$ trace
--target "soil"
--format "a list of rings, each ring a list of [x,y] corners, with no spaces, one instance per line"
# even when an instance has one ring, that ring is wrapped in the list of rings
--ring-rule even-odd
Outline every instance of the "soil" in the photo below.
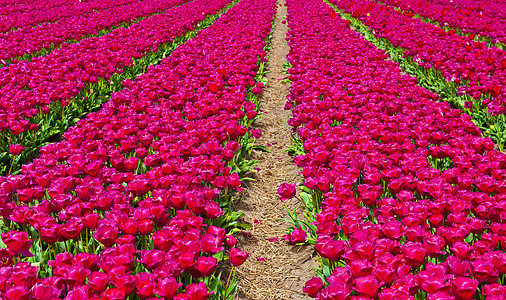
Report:
[[[287,24],[281,23],[286,17],[285,0],[279,0],[272,40],[272,47],[268,54],[268,81],[261,95],[261,109],[265,112],[260,119],[255,122],[254,126],[262,130],[263,136],[256,141],[258,145],[266,146],[270,153],[255,151],[253,159],[261,161],[256,165],[257,173],[251,174],[255,181],[250,181],[243,185],[245,189],[237,209],[245,212],[244,221],[252,226],[248,234],[240,237],[238,247],[250,253],[248,260],[237,269],[240,275],[237,299],[245,300],[256,299],[312,299],[302,292],[305,282],[315,276],[314,268],[317,264],[314,258],[314,246],[294,246],[282,238],[290,224],[281,219],[288,217],[285,206],[292,210],[297,210],[301,216],[301,203],[296,198],[281,202],[277,194],[278,187],[283,183],[297,183],[301,181],[300,170],[285,150],[291,145],[290,137],[291,127],[286,123],[291,116],[291,111],[285,111],[284,107],[289,90],[289,84],[281,81],[286,75],[280,73],[289,48],[285,39],[288,29]],[[270,242],[271,238],[278,238],[278,241]]]

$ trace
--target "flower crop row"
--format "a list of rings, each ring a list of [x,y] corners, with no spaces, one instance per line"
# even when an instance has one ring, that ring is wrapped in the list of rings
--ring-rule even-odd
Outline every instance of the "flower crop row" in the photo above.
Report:
[[[88,14],[94,11],[99,11],[108,9],[115,6],[116,1],[91,0],[93,1],[74,1],[68,2],[63,5],[62,1],[44,1],[40,4],[38,0],[28,5],[34,5],[35,9],[20,13],[9,12],[4,15],[0,16],[0,32],[5,33],[11,30],[25,26],[35,26],[41,23],[52,22],[56,22],[62,19],[78,15]],[[122,1],[119,2],[121,6]],[[136,0],[129,1],[132,2]]]
[[[362,33],[366,39],[372,42],[378,47],[387,51],[392,59],[400,63],[402,68],[410,74],[418,78],[418,83],[422,86],[436,93],[441,97],[440,99],[449,102],[471,116],[474,123],[482,130],[484,135],[493,139],[502,151],[506,142],[506,119],[504,114],[495,115],[486,107],[490,105],[490,95],[481,95],[481,99],[473,99],[473,97],[459,91],[461,84],[466,84],[466,82],[445,78],[439,70],[432,68],[428,65],[420,63],[420,60],[415,61],[412,56],[405,55],[410,52],[400,47],[395,47],[390,40],[381,37],[381,35],[371,33],[371,29],[359,20],[344,12],[343,17],[350,21],[354,27]]]
[[[453,81],[461,85],[460,92],[465,92],[477,101],[488,107],[490,113],[503,115],[506,111],[506,60],[506,52],[494,47],[488,48],[485,42],[477,42],[466,37],[459,36],[453,31],[447,32],[443,29],[403,14],[389,7],[366,0],[352,1],[346,0],[344,1],[330,1],[334,4],[362,22],[372,30],[376,36],[387,39],[396,47],[400,47],[407,50],[404,54],[407,57],[413,57],[413,60],[426,68],[432,68],[441,72],[444,78],[449,81]]]
[[[467,9],[471,11],[476,11],[481,14],[499,19],[506,19],[506,3],[501,0],[498,1],[494,0],[479,1],[467,0],[452,0],[451,3],[456,8]],[[438,4],[442,4],[449,3],[445,0],[431,0],[432,3]]]
[[[349,27],[350,22],[341,19],[335,11],[319,0],[303,2],[288,0],[289,50],[287,59],[292,66],[289,72],[292,83],[286,109],[292,109],[293,117],[288,123],[294,127],[301,146],[295,162],[302,170],[304,185],[300,196],[306,208],[308,221],[299,220],[291,213],[295,227],[290,238],[293,243],[314,242],[321,258],[318,276],[309,281],[303,289],[310,295],[319,299],[471,299],[478,294],[491,299],[504,299],[506,266],[506,226],[506,155],[494,150],[494,143],[488,138],[481,138],[479,130],[461,110],[451,109],[447,102],[435,102],[438,96],[416,85],[416,78],[401,74],[397,63],[389,61],[387,53],[378,49]],[[282,198],[293,196],[295,192],[285,184],[279,191]]]
[[[61,0],[43,1],[21,0],[17,0],[13,1],[9,0],[2,0],[0,3],[0,15],[3,15],[19,13],[28,12],[36,10],[42,10],[51,8],[55,8],[75,4],[79,2],[88,2],[92,0],[78,1],[80,0]]]
[[[449,2],[442,4],[437,4],[424,0],[386,0],[381,2],[398,7],[410,13],[418,14],[422,17],[438,22],[440,26],[446,26],[454,28],[459,33],[467,35],[476,35],[482,37],[488,37],[491,43],[495,44],[499,43],[506,44],[506,21],[503,19],[491,17],[483,14],[477,10],[464,8],[457,8]]]
[[[148,1],[134,2],[130,0],[123,1],[114,1],[115,7],[99,12],[93,12],[88,14],[78,15],[63,19],[55,23],[44,23],[38,26],[24,26],[14,31],[10,31],[1,36],[0,43],[0,60],[4,61],[4,65],[9,63],[11,59],[15,58],[14,62],[20,59],[28,59],[35,56],[47,55],[51,50],[65,42],[76,42],[91,35],[103,35],[109,32],[116,27],[125,27],[131,24],[131,22],[139,18],[148,16],[155,13],[159,13],[169,8],[187,1]]]
[[[266,39],[269,35],[275,6],[275,0],[242,0],[196,37],[178,48],[168,57],[132,82],[125,81],[125,89],[114,94],[100,111],[90,114],[65,133],[64,141],[41,148],[41,157],[24,166],[20,174],[0,178],[0,213],[3,218],[1,239],[7,247],[0,251],[0,294],[5,299],[50,299],[64,296],[69,299],[123,299],[128,295],[133,299],[197,299],[233,299],[233,280],[223,283],[215,272],[219,262],[228,259],[233,266],[239,265],[249,256],[235,247],[236,239],[226,232],[233,227],[238,214],[230,211],[231,192],[240,188],[239,167],[249,164],[243,158],[257,132],[248,128],[257,115],[257,95],[262,89],[255,79],[265,62]]]
[[[506,143],[506,115],[501,114],[495,115],[487,107],[490,103],[490,99],[485,98],[488,95],[482,95],[480,99],[475,99],[469,95],[460,91],[462,82],[458,80],[452,80],[444,77],[440,70],[435,69],[414,60],[412,56],[406,56],[407,50],[401,47],[396,47],[388,40],[376,34],[359,20],[346,13],[341,13],[342,18],[349,20],[352,26],[361,33],[366,39],[374,44],[381,49],[385,49],[391,59],[399,63],[401,68],[412,76],[417,77],[419,85],[430,90],[440,96],[440,100],[449,102],[453,105],[472,117],[472,121],[481,129],[484,136],[492,138],[502,152]],[[343,12],[334,5],[329,4],[338,11]]]
[[[417,83],[421,86],[439,95],[439,100],[449,102],[453,105],[472,117],[472,121],[481,129],[483,135],[491,138],[497,145],[502,152],[506,143],[506,119],[505,115],[495,115],[491,114],[485,105],[490,103],[486,99],[477,101],[470,96],[459,91],[460,85],[460,81],[448,81],[441,73],[441,71],[422,65],[413,60],[413,57],[405,56],[406,49],[399,47],[395,47],[389,40],[379,37],[372,32],[370,28],[357,19],[337,8],[334,4],[330,4],[337,12],[341,12],[341,17],[349,21],[352,26],[364,36],[364,38],[372,43],[377,47],[386,51],[392,60],[399,63],[401,68],[409,74],[417,78]]]
[[[196,30],[209,26],[215,20],[215,16],[230,0],[219,0],[208,3],[198,0],[168,10],[163,14],[153,16],[127,28],[119,28],[104,36],[86,39],[76,44],[65,45],[46,56],[33,58],[31,62],[22,61],[0,70],[1,101],[0,108],[0,155],[5,167],[2,173],[9,172],[14,160],[9,154],[19,155],[8,150],[16,144],[26,149],[16,161],[16,165],[34,157],[39,147],[52,138],[60,136],[76,118],[80,118],[90,111],[97,108],[109,96],[111,91],[123,89],[122,80],[135,77],[145,72],[148,66],[157,63],[160,59],[165,57],[178,45],[197,33]]]

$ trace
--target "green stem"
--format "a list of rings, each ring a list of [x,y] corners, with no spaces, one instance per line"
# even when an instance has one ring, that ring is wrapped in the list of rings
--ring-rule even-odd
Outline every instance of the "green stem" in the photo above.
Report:
[[[8,174],[11,174],[12,170],[16,157],[14,155],[12,161]]]
[[[40,235],[39,234],[38,240],[40,251],[40,261],[41,263],[44,262],[43,258],[42,247],[42,243]]]
[[[232,273],[234,273],[234,278],[235,276],[236,267],[234,265],[233,268],[228,277],[225,289],[225,293],[227,291],[229,286],[230,280],[232,276]]]

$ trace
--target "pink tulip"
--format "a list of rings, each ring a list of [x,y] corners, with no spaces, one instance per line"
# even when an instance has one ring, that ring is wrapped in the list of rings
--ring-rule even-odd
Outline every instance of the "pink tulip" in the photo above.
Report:
[[[305,243],[307,235],[305,231],[301,228],[294,228],[294,229],[291,235],[290,236],[290,242],[293,244]]]
[[[278,194],[281,199],[281,201],[284,201],[290,199],[294,197],[296,193],[295,186],[295,184],[292,184],[282,183],[278,189]]]
[[[232,248],[230,249],[229,250],[229,259],[230,263],[234,266],[238,266],[244,263],[247,258],[248,258],[249,254],[250,253],[243,252],[237,248]]]
[[[468,277],[458,277],[451,281],[451,284],[452,290],[457,299],[467,300],[473,298],[476,292],[478,285],[478,281],[470,278]]]
[[[324,285],[322,279],[318,277],[315,277],[310,280],[306,282],[305,286],[303,287],[303,291],[313,298],[316,298],[317,296],[324,287]]]
[[[17,232],[15,231],[10,231],[6,233],[1,233],[1,237],[3,242],[7,247],[13,254],[15,256],[21,254],[27,257],[31,257],[35,255],[31,253],[30,248],[32,246],[33,240],[27,240],[27,233],[24,231]]]
[[[10,146],[9,144],[9,152],[14,156],[18,156],[25,150],[23,146],[15,144],[11,144]]]

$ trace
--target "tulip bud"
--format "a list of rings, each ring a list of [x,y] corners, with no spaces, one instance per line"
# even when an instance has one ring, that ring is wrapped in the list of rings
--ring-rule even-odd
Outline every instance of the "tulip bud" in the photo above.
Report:
[[[230,247],[235,247],[237,243],[237,239],[234,236],[230,235],[226,237],[226,244]]]
[[[138,227],[139,231],[142,235],[146,236],[152,233],[154,227],[154,223],[149,219],[145,218],[138,222]]]
[[[316,248],[319,254],[323,257],[335,261],[340,259],[344,253],[345,247],[345,242],[341,240],[325,239],[318,241],[316,245]]]
[[[305,231],[303,229],[299,228],[294,228],[294,229],[290,237],[290,239],[291,243],[295,245],[296,244],[303,243],[306,241],[307,235]]]
[[[237,248],[231,248],[229,251],[229,259],[230,263],[234,266],[238,266],[242,264],[248,258],[249,254],[250,253],[244,252]]]
[[[350,288],[348,285],[341,283],[334,283],[336,284],[331,284],[326,288],[322,289],[318,296],[322,299],[350,299],[350,295],[351,293]]]
[[[423,246],[419,243],[413,242],[408,242],[402,245],[402,251],[408,265],[416,267],[420,266],[423,262],[427,253],[427,252]]]
[[[136,274],[136,294],[142,299],[149,299],[153,297],[154,296],[155,280],[156,276],[152,273],[140,273]]]

